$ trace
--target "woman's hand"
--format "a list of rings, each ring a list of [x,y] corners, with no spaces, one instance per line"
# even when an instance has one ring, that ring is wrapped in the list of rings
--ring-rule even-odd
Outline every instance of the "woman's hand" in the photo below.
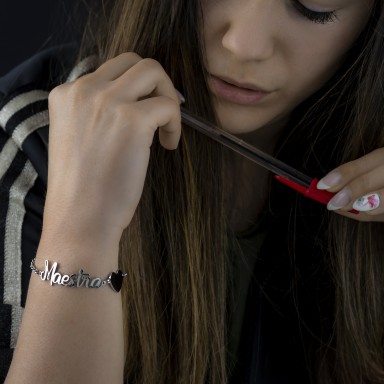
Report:
[[[49,96],[50,129],[48,187],[44,219],[44,228],[64,229],[70,227],[83,236],[99,237],[105,235],[118,241],[124,228],[129,225],[142,193],[154,134],[159,127],[159,138],[163,147],[170,150],[177,148],[181,131],[179,100],[172,82],[158,62],[151,59],[143,59],[134,53],[125,53],[107,62],[94,72],[73,82],[61,85],[53,90]]]
[[[323,189],[337,194],[329,201],[327,208],[335,211],[340,214],[360,221],[384,221],[384,148],[380,148],[356,160],[344,164],[333,170],[320,180],[317,186],[318,189]],[[348,211],[354,209],[361,212],[358,214],[348,213]]]

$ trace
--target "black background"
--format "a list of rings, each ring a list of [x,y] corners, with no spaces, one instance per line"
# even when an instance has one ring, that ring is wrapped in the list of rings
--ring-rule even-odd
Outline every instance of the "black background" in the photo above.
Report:
[[[10,69],[34,54],[50,46],[66,42],[71,42],[79,38],[79,32],[82,20],[79,15],[80,9],[75,9],[75,5],[79,6],[80,0],[0,0],[0,77],[10,70]]]

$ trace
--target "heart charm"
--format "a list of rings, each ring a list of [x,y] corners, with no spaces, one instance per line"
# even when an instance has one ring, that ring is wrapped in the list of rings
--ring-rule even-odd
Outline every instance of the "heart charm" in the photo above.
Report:
[[[119,292],[121,290],[123,279],[127,274],[122,272],[123,271],[119,270],[115,272],[113,272],[111,273],[108,280],[111,287],[115,292]]]

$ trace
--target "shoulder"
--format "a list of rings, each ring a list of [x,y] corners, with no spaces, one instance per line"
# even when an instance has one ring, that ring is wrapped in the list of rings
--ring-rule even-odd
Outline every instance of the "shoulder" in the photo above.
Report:
[[[38,91],[40,95],[49,93],[53,88],[62,83],[72,81],[93,69],[94,57],[89,57],[77,63],[78,47],[73,44],[67,44],[47,49],[33,56],[13,69],[8,73],[0,78],[0,110],[2,110],[7,103],[16,97],[23,95],[25,99]]]
[[[0,78],[0,383],[4,379],[11,361],[13,350],[16,344],[27,293],[30,274],[29,264],[35,256],[41,234],[47,182],[48,164],[48,129],[49,125],[48,104],[48,97],[50,90],[61,83],[73,80],[92,69],[89,59],[76,64],[77,49],[72,46],[63,46],[42,52],[23,63],[4,76]]]
[[[24,88],[28,86],[40,88],[47,90],[54,87],[56,83],[60,81],[60,77],[65,77],[65,72],[68,72],[75,61],[76,57],[76,46],[68,44],[47,49],[33,56],[13,69],[3,77],[0,77],[0,99],[10,97],[15,90]]]
[[[93,67],[94,57],[89,57],[84,60],[77,63],[78,47],[74,44],[63,45],[52,47],[38,53],[17,66],[5,75],[0,78],[0,104],[4,99],[8,99],[18,92],[28,89],[41,89],[49,91],[61,83],[74,80],[90,70]]]
[[[58,85],[75,79],[92,69],[92,58],[88,58],[76,64],[77,54],[77,47],[70,44],[51,48],[37,54],[15,68],[0,79],[0,132],[3,137],[3,142],[7,142],[8,148],[13,147],[12,154],[21,151],[27,157],[42,180],[46,185],[47,171],[47,156],[49,120],[48,107],[48,96],[50,91]],[[3,161],[10,151],[3,152]],[[0,153],[2,148],[0,141]]]

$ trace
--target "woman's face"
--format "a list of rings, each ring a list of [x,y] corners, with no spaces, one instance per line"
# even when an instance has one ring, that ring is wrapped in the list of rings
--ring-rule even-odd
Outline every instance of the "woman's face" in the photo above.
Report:
[[[214,96],[215,107],[220,121],[225,129],[233,133],[246,133],[267,125],[283,121],[296,106],[324,84],[334,73],[342,61],[345,54],[367,23],[374,0],[293,0],[202,0],[204,19],[204,35],[208,69],[210,74],[209,87]]]

